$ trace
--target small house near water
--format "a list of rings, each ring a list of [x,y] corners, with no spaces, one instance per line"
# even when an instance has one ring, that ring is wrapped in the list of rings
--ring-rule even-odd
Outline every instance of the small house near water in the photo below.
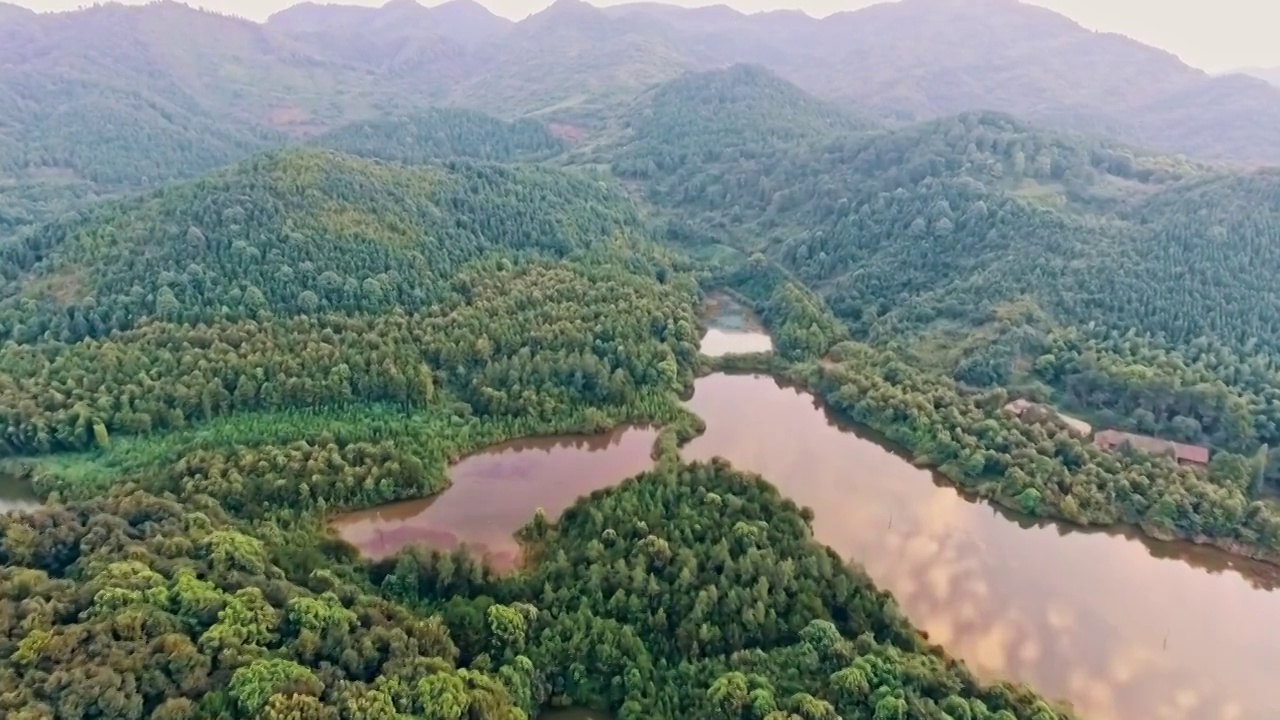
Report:
[[[1097,433],[1094,438],[1094,444],[1099,448],[1110,452],[1114,452],[1126,446],[1143,452],[1170,457],[1181,465],[1204,466],[1209,463],[1211,449],[1201,446],[1189,445],[1147,436],[1128,433],[1115,430],[1105,430]]]

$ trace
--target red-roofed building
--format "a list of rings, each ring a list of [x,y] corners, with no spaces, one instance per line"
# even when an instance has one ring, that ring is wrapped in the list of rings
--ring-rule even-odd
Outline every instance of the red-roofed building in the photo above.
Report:
[[[1094,437],[1094,444],[1101,449],[1112,452],[1126,446],[1147,453],[1171,457],[1181,465],[1204,466],[1208,464],[1210,459],[1210,449],[1205,447],[1174,442],[1148,436],[1139,435],[1113,430],[1105,430],[1097,433]]]

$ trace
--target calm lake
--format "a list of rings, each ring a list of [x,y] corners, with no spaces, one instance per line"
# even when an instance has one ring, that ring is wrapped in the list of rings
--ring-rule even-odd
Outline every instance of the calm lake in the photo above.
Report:
[[[840,423],[811,395],[763,376],[717,374],[698,380],[688,406],[706,420],[707,432],[682,450],[686,461],[724,457],[741,469],[760,473],[796,502],[814,509],[816,538],[866,570],[879,586],[892,592],[913,622],[984,678],[1021,680],[1045,695],[1070,701],[1084,720],[1272,720],[1280,716],[1280,696],[1270,676],[1280,664],[1280,643],[1269,629],[1280,626],[1280,569],[1210,549],[1148,540],[1134,533],[1084,530],[1022,518],[984,503],[967,500],[928,471],[917,468],[866,432]],[[650,468],[653,429],[623,429],[603,436],[531,440],[504,445],[466,459],[451,471],[454,486],[434,500],[408,502],[344,516],[335,523],[343,536],[370,556],[381,557],[415,541],[450,548],[462,540],[490,552],[492,562],[509,568],[520,552],[512,534],[541,506],[553,518],[578,497]],[[703,352],[723,349],[709,332]]]
[[[521,550],[512,533],[529,521],[540,506],[553,521],[579,497],[652,468],[651,452],[658,431],[648,428],[621,428],[605,434],[527,439],[499,445],[466,458],[449,470],[453,486],[434,498],[401,502],[337,516],[332,523],[341,537],[372,558],[385,557],[410,544],[420,543],[448,550],[463,542],[488,555],[489,561],[495,568],[508,569],[518,562]]]
[[[1022,680],[1043,694],[1071,701],[1083,719],[1100,720],[1261,720],[1280,717],[1280,699],[1272,675],[1280,664],[1280,642],[1266,629],[1280,626],[1280,594],[1269,591],[1280,581],[1278,568],[1195,546],[1141,540],[1125,533],[1079,531],[1048,523],[1034,523],[969,500],[876,442],[837,422],[809,393],[781,385],[770,377],[720,375],[700,379],[688,406],[706,420],[707,432],[684,448],[685,460],[705,460],[720,455],[741,469],[760,473],[796,502],[814,509],[816,539],[863,566],[880,587],[890,590],[913,622],[984,678]]]

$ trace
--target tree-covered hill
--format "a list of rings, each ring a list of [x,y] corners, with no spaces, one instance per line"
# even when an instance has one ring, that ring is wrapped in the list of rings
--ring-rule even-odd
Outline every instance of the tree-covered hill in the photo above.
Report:
[[[1105,140],[1050,131],[995,113],[971,113],[896,129],[864,132],[817,127],[789,136],[788,112],[805,104],[790,100],[771,115],[760,110],[775,94],[741,74],[738,93],[757,96],[759,103],[722,103],[715,84],[681,80],[649,94],[668,98],[661,106],[634,106],[614,147],[614,173],[638,186],[665,222],[667,238],[685,247],[702,244],[736,248],[740,262],[756,253],[818,292],[859,338],[903,348],[971,386],[1009,385],[1062,402],[1114,426],[1251,453],[1261,445],[1280,446],[1280,400],[1271,389],[1280,359],[1280,303],[1275,292],[1277,179],[1274,171],[1236,172],[1130,148]],[[739,134],[732,129],[749,122],[756,132]]]
[[[291,314],[339,309],[382,312],[391,308],[419,309],[437,300],[436,287],[464,264],[492,252],[560,257],[642,230],[636,208],[617,191],[580,174],[533,167],[513,167],[465,162],[412,169],[316,150],[278,152],[261,156],[198,181],[168,187],[145,197],[105,204],[47,225],[3,246],[4,297],[0,299],[0,325],[6,338],[27,342],[43,337],[72,340],[127,328],[150,316],[194,323],[214,317],[245,318],[263,311]]]
[[[968,111],[993,110],[1011,113],[1051,127],[1102,134],[1173,153],[1258,164],[1280,163],[1280,137],[1275,130],[1280,112],[1280,90],[1241,75],[1211,76],[1187,65],[1173,55],[1115,34],[1093,32],[1046,8],[1009,0],[954,2],[947,0],[909,0],[882,3],[817,19],[793,11],[744,15],[727,8],[680,9],[655,3],[634,3],[609,9],[614,16],[663,23],[679,38],[680,47],[715,58],[718,64],[745,62],[762,64],[817,95],[902,120],[924,120]]]
[[[723,70],[688,73],[645,92],[622,115],[621,124],[626,133],[613,163],[622,174],[655,177],[690,165],[715,164],[726,160],[749,161],[735,154],[749,152],[757,159],[788,150],[790,146],[873,129],[874,124],[811,96],[760,65],[738,64]]]
[[[391,95],[391,89],[369,84],[367,74],[333,61],[263,25],[238,18],[201,11],[176,2],[160,2],[138,7],[115,4],[98,5],[75,12],[37,15],[27,21],[1,26],[0,61],[6,68],[5,84],[33,74],[49,79],[78,80],[91,87],[122,88],[160,97],[184,109],[226,123],[291,130],[335,124],[352,115],[368,114],[370,97]],[[37,96],[26,104],[44,104]]]
[[[566,143],[550,132],[546,125],[533,120],[504,121],[477,111],[452,108],[436,108],[391,119],[370,120],[339,128],[316,139],[313,144],[358,156],[412,165],[453,158],[466,158],[502,162],[521,160],[534,161],[552,156],[566,149]]]
[[[498,579],[465,554],[404,553],[361,579],[349,555],[330,541],[307,547],[300,535],[276,531],[264,541],[204,494],[178,502],[126,488],[97,500],[0,517],[0,649],[10,661],[0,666],[0,711],[57,717],[330,719],[395,717],[512,720],[534,717],[549,704],[575,703],[616,710],[623,720],[672,720],[691,717],[764,718],[968,718],[972,720],[1060,720],[1070,717],[1019,686],[978,684],[967,670],[921,640],[886,596],[828,552],[812,545],[805,515],[766,484],[721,465],[697,465],[669,474],[651,473],[579,502],[556,528],[534,522],[527,530],[548,556],[528,573]]]
[[[819,20],[795,13],[741,14],[727,8],[689,10],[648,3],[605,9],[566,0],[515,24],[463,0],[431,8],[402,0],[377,8],[304,4],[277,14],[265,26],[164,1],[135,8],[110,4],[58,15],[11,11],[0,27],[0,177],[36,184],[55,204],[60,191],[47,176],[93,183],[99,193],[195,176],[292,137],[314,135],[349,123],[444,103],[472,107],[508,118],[534,113],[571,124],[599,127],[637,94],[685,72],[747,62],[767,67],[822,97],[899,121],[986,110],[1004,111],[1053,126],[1116,136],[1136,144],[1203,157],[1258,163],[1279,160],[1280,90],[1243,76],[1210,77],[1161,52],[1119,37],[1092,33],[1049,11],[1006,0],[956,5],[929,0],[884,4]],[[13,215],[32,211],[24,195],[0,205]]]
[[[12,216],[14,226],[52,217],[76,204],[70,195],[114,194],[194,177],[286,140],[287,134],[331,126],[372,112],[372,99],[383,90],[362,85],[363,74],[324,59],[303,47],[249,21],[199,11],[166,1],[135,8],[112,3],[70,13],[31,15],[0,23],[0,215]]]
[[[477,707],[476,718],[520,718],[533,699],[512,694],[511,670],[487,672],[459,665],[459,649],[441,619],[419,616],[331,573],[291,579],[282,567],[297,566],[299,547],[286,552],[246,533],[208,497],[181,504],[142,493],[120,493],[108,498],[0,518],[0,593],[0,652],[7,658],[0,676],[0,712],[16,717],[207,718],[311,718],[392,717],[399,711],[421,717],[460,717],[455,708]]]

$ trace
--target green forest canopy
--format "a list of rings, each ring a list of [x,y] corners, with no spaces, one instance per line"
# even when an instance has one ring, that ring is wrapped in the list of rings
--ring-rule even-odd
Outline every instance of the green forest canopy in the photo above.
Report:
[[[566,4],[511,36],[502,82],[461,84],[452,92],[495,107],[559,101],[589,128],[444,108],[409,112],[379,88],[304,109],[327,132],[305,141],[243,117],[273,112],[263,88],[349,82],[349,67],[278,50],[251,26],[230,20],[245,72],[269,68],[253,92],[227,94],[226,78],[203,75],[219,44],[194,37],[199,94],[184,101],[131,54],[116,58],[136,84],[50,78],[64,114],[50,117],[27,80],[0,77],[0,91],[15,99],[0,127],[0,229],[0,469],[33,480],[54,504],[0,521],[0,711],[24,718],[525,718],[547,705],[584,704],[639,718],[1050,720],[1070,716],[1019,687],[983,685],[912,630],[888,597],[811,541],[810,518],[763,481],[720,464],[683,466],[670,451],[698,427],[677,402],[705,361],[696,352],[701,287],[725,285],[757,307],[774,334],[778,356],[759,361],[812,383],[833,406],[879,430],[963,486],[1033,514],[1093,524],[1135,523],[1160,536],[1193,537],[1265,554],[1280,548],[1280,519],[1262,499],[1280,472],[1280,313],[1274,285],[1278,173],[1234,170],[1033,126],[998,112],[969,112],[921,123],[875,122],[810,96],[763,67],[739,65],[643,88],[614,83],[620,73],[659,81],[680,73],[691,58],[675,35],[652,36],[652,25]],[[412,550],[371,565],[323,532],[325,513],[443,491],[449,462],[481,446],[524,435],[601,430],[625,422],[665,423],[658,470],[583,500],[558,520],[538,516],[522,532],[538,562],[500,578],[469,554]],[[1180,469],[1161,458],[1105,454],[1061,428],[1019,423],[999,413],[1010,391],[1058,402],[1108,424],[1215,447],[1209,470]],[[144,12],[94,11],[168,58],[182,49]],[[553,47],[582,49],[570,63],[518,64]],[[556,83],[577,72],[590,76],[590,98],[565,95]],[[417,45],[412,66],[458,56]],[[36,44],[77,37],[66,25]],[[231,115],[202,113],[207,103],[226,104]]]
[[[536,519],[525,532],[545,561],[512,576],[497,577],[472,556],[411,550],[372,567],[322,531],[325,512],[441,491],[449,461],[479,446],[519,435],[596,430],[629,421],[677,422],[676,401],[696,370],[699,292],[692,266],[653,243],[637,207],[618,190],[580,172],[464,161],[407,168],[309,149],[263,155],[203,179],[103,205],[50,224],[5,250],[7,275],[3,453],[62,503],[0,519],[0,597],[3,709],[39,717],[202,718],[523,718],[551,702],[607,707],[624,718],[743,717],[942,717],[1046,720],[1067,717],[1024,688],[982,685],[911,629],[888,598],[811,540],[808,517],[761,480],[718,466],[661,465],[660,470],[580,503],[558,526]],[[803,289],[782,283],[765,317],[782,326],[787,356],[816,357],[842,333]]]

